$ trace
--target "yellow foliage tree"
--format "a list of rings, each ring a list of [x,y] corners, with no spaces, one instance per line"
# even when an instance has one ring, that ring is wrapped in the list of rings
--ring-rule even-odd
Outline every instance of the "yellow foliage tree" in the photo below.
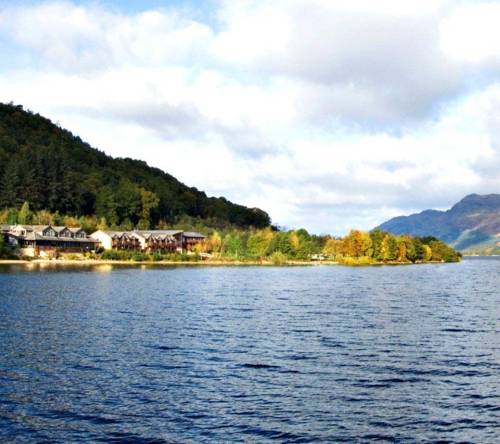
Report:
[[[100,230],[107,230],[108,228],[108,226],[107,221],[105,217],[101,217],[97,225],[97,229]]]
[[[294,251],[295,251],[299,250],[301,241],[299,237],[295,231],[291,231],[289,235],[289,241]]]
[[[358,230],[352,230],[343,240],[343,255],[349,257],[353,257],[372,256],[373,252],[371,251],[372,245],[372,241],[369,233]]]
[[[260,257],[266,256],[269,247],[273,239],[274,235],[273,231],[269,228],[261,230],[257,230],[249,236],[247,244],[249,253],[253,256]]]
[[[210,237],[207,243],[208,243],[208,250],[214,253],[218,253],[221,251],[222,245],[222,239],[220,235],[217,231],[213,231],[215,232]]]
[[[342,255],[343,245],[343,241],[339,239],[335,239],[331,238],[327,240],[323,249],[323,254],[326,256],[334,259]]]
[[[80,223],[79,219],[76,218],[71,216],[67,216],[63,218],[63,224],[68,227],[80,227]]]
[[[428,245],[423,245],[424,256],[423,259],[426,262],[431,260],[432,256],[432,250],[430,246]]]
[[[36,212],[33,218],[34,224],[41,225],[54,225],[55,221],[53,215],[49,212],[45,210],[41,210]]]
[[[398,248],[397,259],[399,262],[405,262],[408,260],[407,257],[407,248],[406,243],[404,240],[400,240],[398,244]]]

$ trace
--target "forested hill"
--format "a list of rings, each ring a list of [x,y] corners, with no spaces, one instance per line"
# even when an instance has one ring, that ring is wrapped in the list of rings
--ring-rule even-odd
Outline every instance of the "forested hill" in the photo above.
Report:
[[[408,234],[416,236],[435,236],[461,251],[466,253],[487,254],[500,254],[500,194],[483,195],[473,194],[464,198],[447,211],[428,210],[414,215],[396,217],[382,224],[379,228],[397,234]]]
[[[55,125],[48,119],[11,104],[0,104],[0,208],[19,207],[25,201],[29,201],[32,210],[45,210],[78,216],[95,215],[100,218],[105,217],[109,225],[130,225],[155,226],[160,220],[168,223],[183,215],[225,222],[242,227],[264,227],[270,224],[268,213],[256,208],[250,208],[232,203],[222,197],[209,197],[203,192],[185,185],[170,175],[141,161],[127,158],[113,158],[92,147],[70,132]]]

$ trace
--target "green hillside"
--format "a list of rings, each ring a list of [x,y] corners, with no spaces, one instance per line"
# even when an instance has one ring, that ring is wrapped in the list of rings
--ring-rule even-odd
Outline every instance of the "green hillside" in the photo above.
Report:
[[[134,226],[153,227],[160,223],[172,223],[184,216],[234,225],[243,228],[253,226],[259,228],[269,226],[270,220],[268,213],[256,208],[250,208],[232,203],[222,197],[209,197],[203,192],[185,185],[172,176],[159,169],[148,166],[145,162],[128,158],[113,158],[90,146],[72,133],[53,124],[50,120],[11,104],[0,104],[0,208],[19,208],[24,201],[29,201],[32,210],[45,210],[55,213],[78,216],[93,215],[105,219],[110,226],[130,225]]]

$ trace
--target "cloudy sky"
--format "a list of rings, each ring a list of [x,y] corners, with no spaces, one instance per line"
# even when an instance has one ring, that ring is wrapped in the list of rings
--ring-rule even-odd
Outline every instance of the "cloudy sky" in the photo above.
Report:
[[[12,101],[47,116],[109,154],[143,159],[169,172],[187,184],[249,206],[257,206],[269,212],[274,222],[287,227],[305,227],[313,232],[343,234],[351,227],[368,229],[393,216],[433,208],[446,208],[468,193],[500,193],[500,1],[380,0],[230,0],[54,1],[0,0],[0,102]]]

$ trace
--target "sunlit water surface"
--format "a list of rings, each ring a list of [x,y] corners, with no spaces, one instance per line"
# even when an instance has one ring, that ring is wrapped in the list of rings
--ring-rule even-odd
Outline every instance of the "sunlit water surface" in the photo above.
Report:
[[[473,259],[458,264],[360,268],[338,267],[297,267],[281,268],[247,267],[180,268],[106,266],[83,268],[23,266],[0,266],[0,442],[122,442],[155,443],[186,442],[402,442],[500,442],[500,336],[499,331],[500,259]]]

